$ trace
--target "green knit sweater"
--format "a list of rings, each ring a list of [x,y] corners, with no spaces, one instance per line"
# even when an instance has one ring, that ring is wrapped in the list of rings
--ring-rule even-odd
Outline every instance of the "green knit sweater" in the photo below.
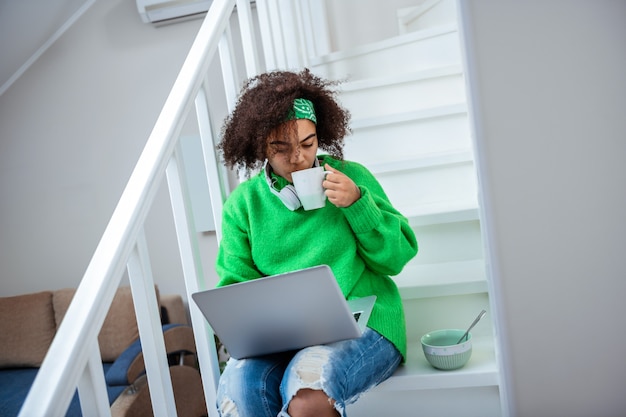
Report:
[[[375,294],[377,300],[368,325],[392,342],[406,359],[406,333],[403,308],[398,290],[390,275],[397,275],[417,252],[416,238],[405,217],[393,208],[378,181],[364,166],[353,162],[339,161],[328,156],[321,156],[321,165],[328,164],[350,177],[360,188],[361,198],[347,208],[338,208],[329,202],[321,209],[305,211],[301,208],[291,212],[269,189],[262,172],[239,185],[228,198],[223,209],[222,238],[216,263],[220,286],[323,264],[330,266],[347,300]]]

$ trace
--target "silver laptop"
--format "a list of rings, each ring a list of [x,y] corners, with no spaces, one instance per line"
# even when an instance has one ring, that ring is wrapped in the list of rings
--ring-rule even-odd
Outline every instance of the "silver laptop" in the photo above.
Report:
[[[376,299],[374,295],[354,300],[346,301],[330,268],[326,264],[305,269],[212,289],[192,294],[193,299],[231,356],[238,359],[286,351],[360,337],[368,321]]]

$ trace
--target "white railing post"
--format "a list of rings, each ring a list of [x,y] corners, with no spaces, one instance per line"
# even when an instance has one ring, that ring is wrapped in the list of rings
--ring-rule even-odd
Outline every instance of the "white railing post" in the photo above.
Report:
[[[228,195],[228,188],[227,175],[218,160],[218,155],[215,149],[215,143],[213,139],[213,131],[211,125],[205,85],[199,91],[195,101],[198,123],[208,185],[215,228],[216,236],[218,244],[221,239],[221,224],[223,203]]]
[[[237,96],[239,91],[238,84],[238,76],[230,29],[227,27],[219,43],[219,53],[224,85],[224,89],[229,112],[233,110],[236,104]],[[240,170],[239,175],[240,182],[246,179],[246,172]],[[216,223],[216,229],[220,225]]]
[[[270,26],[269,27],[271,34],[275,57],[276,58],[275,67],[279,69],[283,69],[287,67],[287,60],[282,22],[278,2],[280,0],[267,0],[269,22]]]
[[[272,34],[270,14],[268,0],[256,0],[257,12],[262,43],[266,70],[273,70],[277,68],[277,56],[275,43]]]
[[[283,69],[297,69],[301,67],[302,63],[300,56],[307,52],[301,50],[300,35],[297,27],[298,23],[298,19],[296,11],[296,6],[292,0],[279,0],[279,6],[278,11],[280,15],[285,62]]]
[[[303,16],[303,24],[302,31],[305,38],[310,49],[307,49],[309,58],[329,54],[331,50],[330,34],[329,32],[326,14],[325,1],[313,0],[302,0],[303,3],[301,7]]]
[[[237,0],[237,11],[241,36],[242,46],[243,51],[247,77],[251,77],[259,73],[260,69],[260,65],[258,57],[254,23],[252,17],[250,2],[249,0]]]
[[[131,253],[127,265],[130,284],[140,338],[142,342],[142,349],[148,382],[150,389],[150,394],[154,416],[161,417],[176,416],[176,410],[170,374],[160,318],[159,310],[144,231],[142,228],[137,239],[136,245]]]
[[[311,18],[310,5],[308,0],[305,0],[301,2],[296,2],[299,19],[300,31],[302,34],[302,47],[304,52],[304,56],[306,57],[304,66],[308,66],[309,58],[317,56],[316,47],[316,38],[318,35],[316,32],[314,23]]]
[[[226,98],[229,112],[234,108],[236,101],[238,89],[238,76],[236,68],[236,60],[232,46],[232,38],[230,28],[230,26],[227,26],[220,40],[218,48]]]
[[[102,362],[101,355],[97,338],[91,344],[89,357],[87,363],[78,383],[78,390],[82,415],[85,416],[110,417],[111,415]]]
[[[298,59],[298,68],[303,67],[309,67],[309,59],[313,51],[307,38],[307,24],[311,24],[305,9],[307,5],[299,1],[295,1],[293,4],[294,22],[294,31],[297,37],[297,42],[295,46]]]
[[[166,172],[178,243],[185,282],[195,340],[206,403],[209,415],[217,417],[216,398],[217,387],[220,374],[217,351],[212,330],[208,326],[204,317],[192,300],[191,294],[206,288],[200,288],[200,283],[204,282],[201,256],[187,189],[180,153],[178,147],[169,162]]]

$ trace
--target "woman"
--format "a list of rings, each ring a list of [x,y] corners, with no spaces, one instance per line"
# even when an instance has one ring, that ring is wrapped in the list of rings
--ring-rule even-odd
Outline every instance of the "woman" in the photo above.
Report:
[[[227,166],[248,169],[262,168],[261,172],[238,186],[227,200],[223,208],[222,239],[216,263],[220,286],[323,264],[330,266],[347,300],[376,294],[377,300],[366,330],[360,338],[288,352],[241,360],[230,359],[221,377],[218,390],[218,407],[222,416],[345,416],[345,406],[355,401],[360,394],[388,378],[406,356],[406,339],[403,309],[397,287],[389,275],[397,275],[417,251],[417,241],[406,219],[394,209],[374,176],[363,165],[342,160],[343,137],[348,133],[349,113],[335,102],[334,83],[318,78],[306,70],[299,73],[273,71],[256,77],[246,82],[233,113],[225,121],[219,146]],[[328,172],[323,184],[328,200],[323,208],[307,211],[302,209],[291,184],[293,172],[320,165]],[[331,155],[318,155],[319,148]]]

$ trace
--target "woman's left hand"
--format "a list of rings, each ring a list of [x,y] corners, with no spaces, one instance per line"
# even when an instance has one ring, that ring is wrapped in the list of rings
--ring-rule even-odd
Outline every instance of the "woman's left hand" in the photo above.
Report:
[[[353,180],[341,172],[327,164],[324,167],[325,170],[331,172],[326,177],[322,184],[325,190],[325,193],[329,201],[337,207],[343,208],[349,206],[359,199],[361,195],[360,190]]]

